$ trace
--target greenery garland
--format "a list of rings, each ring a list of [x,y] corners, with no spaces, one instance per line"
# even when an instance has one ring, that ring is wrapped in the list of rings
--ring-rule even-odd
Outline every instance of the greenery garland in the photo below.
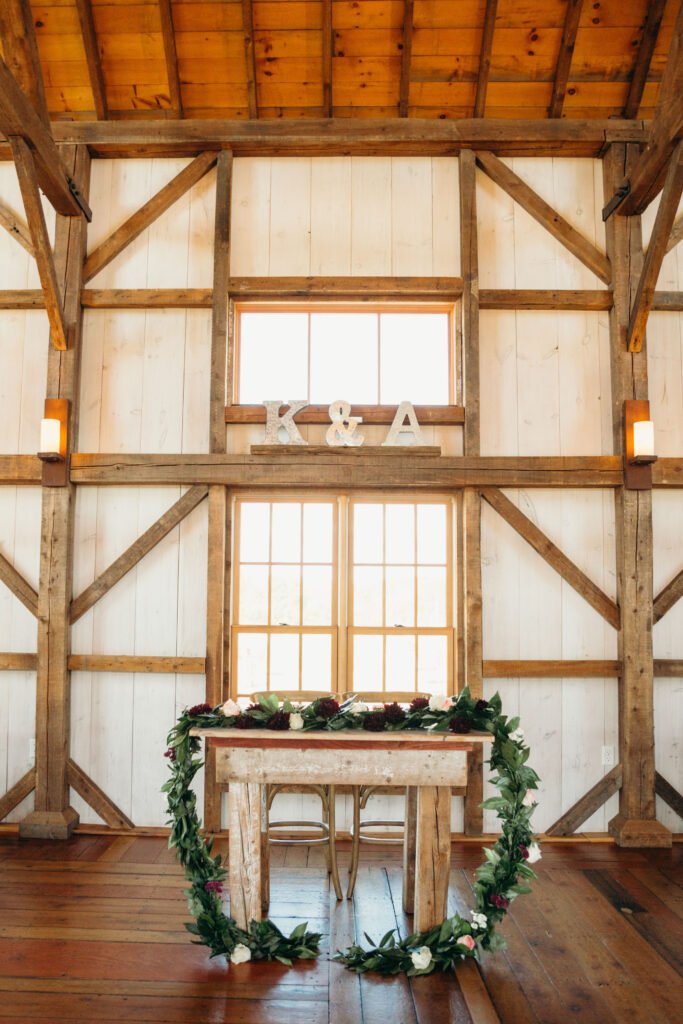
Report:
[[[185,925],[199,943],[210,947],[212,956],[225,955],[233,964],[254,960],[277,960],[289,966],[296,959],[312,959],[319,955],[320,934],[306,931],[306,923],[298,926],[286,937],[272,921],[251,922],[246,932],[223,912],[221,896],[226,875],[220,856],[212,857],[212,841],[203,839],[191,781],[202,766],[200,738],[190,735],[191,728],[269,728],[275,730],[364,730],[372,732],[407,730],[448,731],[463,735],[473,730],[492,733],[490,764],[499,795],[484,801],[481,807],[495,811],[502,824],[502,833],[492,848],[484,848],[485,862],[477,869],[474,887],[475,907],[468,920],[456,914],[431,930],[398,940],[392,929],[377,944],[366,934],[370,950],[355,944],[333,958],[358,972],[373,971],[388,975],[403,973],[412,976],[450,969],[463,958],[478,958],[480,949],[494,950],[506,947],[495,929],[516,896],[531,891],[524,881],[536,877],[530,865],[542,856],[530,828],[539,776],[527,763],[530,752],[517,719],[503,716],[498,693],[489,701],[473,699],[467,688],[455,697],[416,698],[408,709],[392,703],[375,710],[358,699],[340,706],[335,699],[323,698],[305,706],[279,701],[275,693],[243,710],[233,700],[215,708],[205,703],[185,710],[170,733],[166,752],[172,775],[162,788],[167,796],[171,833],[168,846],[174,848],[191,887],[186,891],[189,909],[197,922]]]

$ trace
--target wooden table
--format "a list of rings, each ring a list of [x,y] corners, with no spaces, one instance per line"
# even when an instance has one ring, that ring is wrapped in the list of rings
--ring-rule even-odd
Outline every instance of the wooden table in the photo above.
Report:
[[[218,729],[193,729],[193,735],[206,738],[208,746],[216,750],[216,782],[229,786],[229,884],[231,915],[243,929],[250,920],[261,920],[269,900],[268,844],[265,813],[265,788],[268,783],[405,786],[415,814],[408,814],[404,848],[403,908],[414,915],[414,929],[421,932],[441,922],[446,915],[450,855],[451,787],[467,784],[467,753],[493,738],[488,734],[472,733],[462,736],[446,733],[407,732],[373,733],[362,731],[280,732],[264,729],[242,730]]]

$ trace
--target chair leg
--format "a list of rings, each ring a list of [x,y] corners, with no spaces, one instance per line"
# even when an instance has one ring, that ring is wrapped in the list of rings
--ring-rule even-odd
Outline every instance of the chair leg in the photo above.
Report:
[[[334,786],[329,786],[328,793],[328,817],[327,819],[329,831],[327,848],[329,856],[329,871],[335,891],[337,901],[341,901],[343,898],[338,871],[336,853],[336,790]]]
[[[352,786],[353,810],[352,843],[351,859],[346,897],[348,899],[352,898],[355,886],[359,862],[360,842],[360,822],[361,800],[361,788],[358,786]]]

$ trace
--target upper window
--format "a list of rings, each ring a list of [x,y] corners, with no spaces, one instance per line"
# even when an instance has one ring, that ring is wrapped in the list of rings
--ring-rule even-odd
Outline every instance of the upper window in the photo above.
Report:
[[[310,404],[329,404],[338,399],[344,399],[355,405],[396,405],[405,399],[416,405],[448,405],[454,402],[453,372],[452,315],[447,307],[389,307],[373,311],[356,307],[315,308],[238,306],[238,371],[235,386],[235,402],[243,404],[258,404],[265,400],[307,399]]]

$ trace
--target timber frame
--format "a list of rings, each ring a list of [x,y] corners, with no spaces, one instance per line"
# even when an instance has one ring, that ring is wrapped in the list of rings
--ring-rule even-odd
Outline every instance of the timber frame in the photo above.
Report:
[[[20,88],[0,61],[0,128],[11,140],[0,156],[17,161],[29,227],[6,216],[0,220],[41,263],[41,292],[0,292],[0,308],[46,308],[54,339],[49,355],[48,396],[71,399],[70,439],[77,437],[80,340],[84,308],[211,308],[210,451],[205,455],[127,455],[70,451],[70,478],[66,488],[43,488],[40,586],[37,591],[0,555],[0,579],[38,619],[38,654],[0,653],[0,668],[37,670],[37,763],[0,800],[0,820],[35,789],[36,808],[20,825],[21,835],[68,836],[79,819],[68,801],[72,786],[112,828],[133,825],[69,756],[70,675],[72,671],[204,672],[207,700],[214,706],[230,694],[230,626],[231,492],[247,488],[365,487],[456,492],[460,519],[458,671],[478,697],[485,677],[618,677],[620,711],[619,764],[550,828],[549,834],[569,834],[618,790],[621,809],[609,828],[620,845],[671,845],[671,834],[655,821],[655,792],[680,813],[682,798],[654,768],[653,677],[683,672],[681,661],[653,661],[651,627],[683,594],[681,572],[656,598],[653,594],[651,493],[626,491],[622,455],[557,458],[482,457],[479,442],[479,309],[600,309],[609,311],[612,360],[614,451],[622,453],[622,410],[624,398],[648,399],[645,354],[623,339],[643,338],[649,308],[683,310],[683,295],[654,292],[657,269],[673,233],[683,234],[673,220],[681,185],[681,143],[669,148],[669,198],[644,266],[638,216],[625,217],[626,202],[609,221],[607,254],[596,249],[498,159],[514,154],[602,156],[606,197],[640,167],[662,126],[635,121],[576,121],[559,119],[566,74],[557,72],[551,120],[534,122],[493,121],[481,116],[465,121],[263,121],[57,122],[50,129],[32,108],[24,128],[7,111]],[[234,363],[231,300],[264,295],[412,299],[461,297],[465,409],[458,407],[464,438],[463,457],[382,456],[369,452],[276,451],[245,456],[226,455],[226,423],[238,421],[228,399]],[[320,154],[460,154],[462,279],[229,279],[232,158],[242,155],[311,155]],[[70,650],[70,626],[204,499],[209,509],[207,648],[202,655],[187,658],[80,655]],[[486,501],[619,633],[619,658],[614,661],[485,661],[481,583],[481,502]],[[217,174],[213,289],[103,292],[83,285],[214,166]],[[608,287],[592,291],[479,291],[476,191],[477,167],[513,197]],[[605,487],[614,491],[617,517],[618,600],[607,596],[502,493],[501,487]],[[151,485],[170,482],[190,489],[80,596],[72,593],[73,519],[76,488],[92,485]],[[188,166],[93,252],[86,254],[87,195],[91,157],[192,156]],[[39,484],[41,466],[33,455],[0,456],[0,484]],[[481,833],[481,761],[473,758],[466,802],[465,831]],[[54,259],[34,206],[38,186],[45,188],[59,211]],[[653,470],[653,487],[683,487],[683,459],[661,459]],[[205,816],[210,831],[221,828],[220,797],[208,771]],[[244,3],[246,45],[249,58],[251,3]],[[169,79],[178,76],[168,44]],[[568,49],[575,28],[568,18],[565,34]],[[485,84],[476,105],[480,116],[485,108]],[[354,481],[350,485],[347,459],[353,458]],[[68,182],[79,181],[79,201]],[[249,103],[258,114],[255,87]]]

